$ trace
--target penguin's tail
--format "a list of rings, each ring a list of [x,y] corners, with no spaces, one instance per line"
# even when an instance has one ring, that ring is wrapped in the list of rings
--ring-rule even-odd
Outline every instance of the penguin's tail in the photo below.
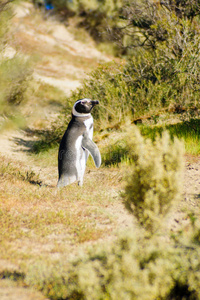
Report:
[[[58,181],[57,186],[57,188],[61,188],[70,184],[76,181],[77,180],[76,176],[69,176],[71,177],[67,176],[61,176]]]

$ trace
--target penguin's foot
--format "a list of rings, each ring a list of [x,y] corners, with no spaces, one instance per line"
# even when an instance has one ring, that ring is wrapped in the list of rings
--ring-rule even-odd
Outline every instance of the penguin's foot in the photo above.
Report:
[[[83,180],[79,180],[78,182],[78,186],[82,186],[83,184]]]

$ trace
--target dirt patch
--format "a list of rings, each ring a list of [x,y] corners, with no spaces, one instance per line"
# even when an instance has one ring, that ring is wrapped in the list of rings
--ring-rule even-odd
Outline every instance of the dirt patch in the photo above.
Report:
[[[40,293],[39,292],[32,289],[28,289],[25,287],[18,287],[12,286],[13,282],[9,281],[1,280],[0,283],[0,299],[3,300],[19,300],[17,299],[24,300],[45,300],[49,299],[45,297]]]
[[[84,79],[89,71],[100,62],[107,61],[111,59],[96,49],[95,44],[92,39],[88,37],[86,44],[75,39],[73,34],[69,32],[68,28],[64,25],[59,23],[54,16],[45,19],[43,14],[38,11],[36,12],[32,4],[30,3],[22,2],[21,5],[16,7],[15,16],[13,20],[13,40],[10,41],[12,49],[18,48],[27,56],[35,55],[40,58],[35,65],[34,70],[34,77],[36,80],[40,80],[55,86],[63,90],[68,96],[72,90],[73,90],[80,86],[81,84],[80,80]]]

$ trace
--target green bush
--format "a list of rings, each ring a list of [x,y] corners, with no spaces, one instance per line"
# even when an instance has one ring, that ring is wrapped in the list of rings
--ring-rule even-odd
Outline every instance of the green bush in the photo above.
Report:
[[[121,139],[111,143],[113,142],[109,141],[109,145],[106,145],[102,150],[101,148],[102,160],[102,164],[105,166],[119,166],[120,163],[125,162],[129,162],[130,158],[129,152],[128,149],[127,140]]]
[[[144,140],[139,131],[136,127],[131,133],[129,142],[130,152],[130,157],[132,157],[133,164],[127,178],[127,183],[125,188],[124,197],[125,204],[128,210],[134,214],[141,225],[146,229],[153,232],[159,227],[163,216],[165,216],[169,210],[173,201],[180,199],[182,190],[183,153],[183,145],[176,137],[173,142],[172,142],[168,133],[164,132],[161,138],[156,138],[154,142],[150,140]]]
[[[166,93],[166,89],[162,90],[163,87],[158,84],[154,84],[151,79],[147,80],[144,78],[138,78],[138,70],[141,59],[135,60],[135,65],[111,63],[99,66],[95,71],[90,74],[90,78],[83,83],[83,87],[74,92],[70,97],[66,99],[66,109],[62,110],[67,112],[61,117],[65,119],[69,112],[69,104],[73,105],[74,102],[78,99],[86,97],[93,99],[97,99],[101,102],[97,109],[93,110],[93,115],[99,128],[103,127],[109,123],[119,123],[129,116],[131,118],[135,117],[150,111],[154,111],[162,106],[163,93]],[[153,63],[149,57],[148,65]]]
[[[26,284],[41,290],[52,300],[61,299],[75,300],[112,299],[127,300],[138,299],[142,300],[169,299],[188,299],[192,300],[199,299],[200,295],[200,271],[199,273],[200,262],[199,258],[200,252],[200,248],[194,244],[182,244],[179,242],[169,244],[169,242],[154,237],[150,238],[144,237],[141,232],[137,238],[135,233],[131,231],[118,238],[115,242],[109,245],[103,244],[92,248],[67,264],[63,262],[52,265],[39,262],[30,267],[25,279]]]
[[[200,10],[198,0],[190,1],[181,1],[177,0],[169,1],[157,1],[157,2],[150,0],[135,0],[134,3],[129,0],[125,0],[121,10],[119,13],[120,18],[125,22],[121,29],[123,33],[120,35],[124,37],[124,46],[130,54],[134,52],[136,47],[150,49],[150,51],[154,50],[163,45],[166,49],[170,51],[172,55],[179,56],[181,55],[183,50],[187,45],[188,41],[192,41],[193,37],[198,34],[199,28],[199,18]]]
[[[180,111],[188,111],[188,116],[194,112],[198,113],[200,106],[199,100],[200,94],[198,87],[199,82],[198,73],[199,66],[198,63],[200,60],[198,48],[199,40],[197,36],[194,40],[188,43],[188,47],[183,50],[182,58],[172,57],[166,53],[166,49],[157,49],[154,53],[146,52],[141,56],[131,59],[126,63],[119,64],[115,63],[111,63],[106,65],[102,65],[90,74],[90,78],[84,82],[83,87],[73,93],[71,97],[65,100],[67,108],[70,103],[74,103],[77,99],[85,97],[100,100],[100,106],[92,113],[98,122],[100,128],[108,123],[118,123],[124,120],[128,115],[132,119],[145,114],[153,114],[160,112],[164,108],[166,109],[172,107],[176,113],[177,106]]]

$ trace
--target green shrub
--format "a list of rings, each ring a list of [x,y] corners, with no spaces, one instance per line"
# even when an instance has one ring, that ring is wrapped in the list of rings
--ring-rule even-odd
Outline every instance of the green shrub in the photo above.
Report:
[[[139,131],[136,127],[131,133],[131,138],[129,142],[130,153],[133,163],[127,177],[127,183],[125,188],[124,197],[125,204],[128,210],[134,214],[141,225],[149,231],[154,232],[160,224],[162,218],[169,210],[173,201],[180,199],[182,190],[183,153],[183,145],[179,140],[175,138],[173,143],[168,133],[164,132],[161,138],[156,138],[154,142],[150,140],[144,140]]]
[[[103,244],[92,248],[67,264],[64,262],[52,265],[39,262],[29,268],[25,281],[29,286],[33,286],[42,291],[52,300],[61,299],[77,300],[83,299],[87,300],[98,299],[113,299],[126,300],[139,299],[143,300],[168,299],[199,299],[200,295],[200,271],[199,273],[200,262],[199,257],[200,251],[199,247],[192,244],[188,244],[184,245],[178,242],[169,244],[169,242],[155,238],[149,239],[140,233],[137,238],[135,233],[130,231],[117,239],[114,243],[107,245]]]
[[[149,90],[147,88],[141,87],[143,78],[140,84],[138,84],[138,79],[134,72],[130,71],[126,64],[109,63],[104,65],[99,66],[95,71],[90,74],[90,79],[84,82],[83,87],[74,92],[70,97],[66,99],[66,107],[63,112],[67,111],[61,116],[64,120],[69,112],[69,104],[73,105],[74,102],[78,99],[86,97],[93,99],[97,99],[101,102],[98,108],[93,111],[93,115],[96,121],[96,128],[100,128],[109,123],[119,123],[129,116],[132,118],[133,116],[138,116],[148,111],[154,107],[158,108],[161,104],[156,95],[158,95],[158,88],[154,88],[155,92],[152,92],[153,88],[153,84],[149,82]],[[151,89],[151,93],[148,91]]]
[[[125,161],[129,161],[129,153],[127,145],[127,141],[123,140],[117,140],[117,141],[113,143],[109,143],[104,149],[101,149],[102,157],[102,161],[103,165],[108,166],[114,165],[114,166],[118,165],[122,162]]]
[[[199,83],[198,74],[198,67],[199,55],[197,39],[189,43],[188,48],[185,49],[181,58],[166,58],[166,54],[161,48],[152,53],[145,52],[142,56],[134,58],[123,64],[111,63],[106,65],[102,65],[90,74],[90,78],[84,82],[83,87],[74,92],[70,98],[66,99],[66,108],[70,103],[74,103],[77,99],[85,97],[100,100],[100,106],[93,113],[99,128],[103,127],[108,123],[118,123],[124,120],[128,115],[132,119],[147,113],[154,114],[164,108],[168,108],[171,106],[175,108],[179,105],[181,110],[187,111],[191,114],[194,108],[198,114],[200,106],[199,101],[200,93],[197,87]],[[66,115],[61,116],[65,119]]]

